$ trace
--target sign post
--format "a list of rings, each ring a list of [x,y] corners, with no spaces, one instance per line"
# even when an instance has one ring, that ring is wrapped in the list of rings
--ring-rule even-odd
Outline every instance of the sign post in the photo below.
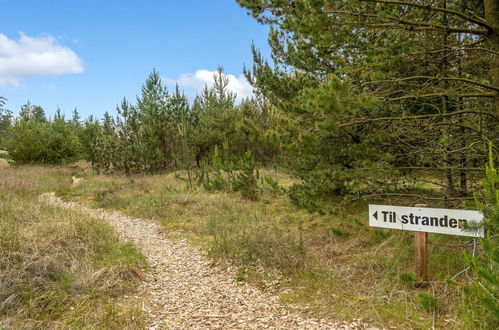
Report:
[[[428,283],[428,260],[429,256],[428,243],[428,232],[415,232],[414,242],[415,246],[415,254],[416,268],[417,276],[416,287],[420,287],[424,286],[427,281]],[[413,206],[417,208],[426,207],[428,206],[425,204],[417,204]]]
[[[417,274],[418,276],[416,283],[416,286],[419,287],[424,285],[424,283],[428,281],[428,255],[429,257],[428,248],[428,233],[424,232],[415,232],[415,254]]]
[[[480,211],[430,208],[426,208],[424,204],[418,204],[414,207],[406,207],[382,205],[369,205],[369,226],[374,227],[404,230],[415,231],[415,259],[418,278],[415,286],[423,286],[428,280],[428,233],[435,233],[464,236],[477,237],[484,237],[483,228],[473,231],[467,230],[468,226],[473,223],[481,223],[483,220],[483,215]]]

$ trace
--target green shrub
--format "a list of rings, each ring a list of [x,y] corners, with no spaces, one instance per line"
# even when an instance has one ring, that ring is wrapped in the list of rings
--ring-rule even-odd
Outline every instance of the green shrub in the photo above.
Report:
[[[56,164],[72,162],[78,159],[81,153],[81,145],[78,137],[70,124],[62,120],[56,120],[52,122],[43,122],[28,118],[17,121],[11,131],[10,138],[7,144],[7,149],[11,158],[17,163],[21,164],[26,163],[39,163]]]
[[[233,187],[234,191],[239,191],[243,198],[250,200],[255,201],[259,199],[261,194],[261,190],[258,185],[258,181],[260,177],[258,168],[255,160],[252,154],[249,151],[244,154],[240,172],[236,175],[233,183]]]
[[[421,305],[426,311],[431,312],[436,311],[438,306],[437,305],[437,299],[433,294],[425,292],[421,292],[420,294],[419,292],[419,300]]]

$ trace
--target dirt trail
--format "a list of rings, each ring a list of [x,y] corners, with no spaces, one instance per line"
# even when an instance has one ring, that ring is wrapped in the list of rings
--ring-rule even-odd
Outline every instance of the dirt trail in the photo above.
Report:
[[[317,319],[306,318],[296,313],[289,312],[279,303],[277,296],[267,294],[247,284],[235,282],[235,274],[219,268],[210,266],[210,262],[201,252],[182,241],[171,241],[162,235],[160,226],[151,221],[131,217],[101,209],[94,209],[72,202],[65,202],[51,193],[40,195],[40,200],[49,204],[77,210],[82,213],[104,220],[114,227],[122,238],[131,242],[147,257],[150,267],[143,275],[144,279],[140,289],[144,302],[143,310],[147,316],[150,329],[184,329],[188,328],[239,329],[366,329],[367,325],[360,322],[338,323]]]

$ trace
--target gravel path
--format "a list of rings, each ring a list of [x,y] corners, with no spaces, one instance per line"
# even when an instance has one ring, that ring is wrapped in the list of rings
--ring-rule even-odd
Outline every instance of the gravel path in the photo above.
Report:
[[[368,329],[367,325],[358,321],[354,322],[332,323],[325,320],[306,318],[298,314],[287,311],[278,301],[278,296],[266,294],[248,284],[235,282],[235,274],[217,267],[210,266],[210,262],[201,252],[183,241],[173,242],[163,236],[160,226],[151,221],[131,217],[101,209],[94,209],[72,202],[65,202],[51,193],[40,195],[40,201],[61,207],[76,209],[80,212],[104,220],[114,227],[122,238],[131,242],[147,257],[150,267],[142,276],[144,280],[140,289],[144,298],[144,311],[147,316],[151,329],[277,329]]]

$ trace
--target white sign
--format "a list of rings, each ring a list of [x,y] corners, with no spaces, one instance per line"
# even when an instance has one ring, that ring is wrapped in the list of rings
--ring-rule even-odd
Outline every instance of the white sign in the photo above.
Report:
[[[430,208],[407,207],[380,205],[369,205],[369,226],[377,227],[413,231],[437,233],[455,235],[477,237],[484,237],[483,229],[471,231],[465,229],[469,223],[483,222],[483,215],[480,211]]]

